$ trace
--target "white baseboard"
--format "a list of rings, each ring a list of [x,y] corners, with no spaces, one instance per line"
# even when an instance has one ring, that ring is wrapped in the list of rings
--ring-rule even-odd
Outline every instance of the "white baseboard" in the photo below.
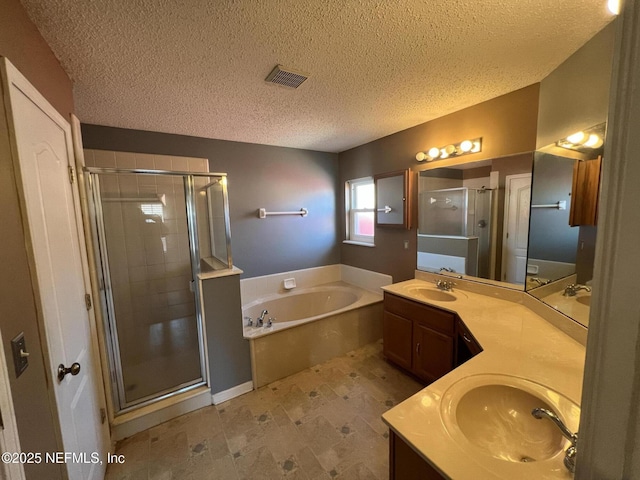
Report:
[[[241,395],[249,392],[253,390],[253,381],[249,381],[244,383],[223,391],[216,393],[212,395],[212,400],[214,405],[217,405],[231,399]]]

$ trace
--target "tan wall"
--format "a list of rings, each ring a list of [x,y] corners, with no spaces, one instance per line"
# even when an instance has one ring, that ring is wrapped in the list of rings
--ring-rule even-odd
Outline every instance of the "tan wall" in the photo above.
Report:
[[[62,68],[58,60],[27,15],[19,0],[4,0],[2,3],[0,19],[0,56],[6,57],[67,120],[74,111],[72,82]]]
[[[609,107],[609,96],[615,35],[615,20],[590,40],[544,79],[540,85],[540,96],[537,141],[537,148],[541,148],[580,130],[585,129],[606,121]]]
[[[432,146],[441,146],[470,138],[483,137],[483,151],[457,159],[439,161],[436,165],[443,166],[464,162],[508,156],[535,150],[538,106],[539,83],[508,94],[377,140],[339,154],[340,180],[342,186],[346,180],[392,171],[411,168],[414,173],[426,167],[415,160],[415,154]],[[377,228],[375,234],[375,249],[342,243],[341,252],[341,263],[392,275],[394,282],[413,278],[416,265],[416,230],[415,226],[410,230]],[[412,194],[413,205],[417,205],[417,187]],[[344,194],[341,189],[340,206],[344,205]],[[341,226],[344,240],[344,212]],[[404,249],[404,241],[409,241],[409,249]]]
[[[54,415],[51,408],[36,316],[36,310],[26,250],[23,221],[20,210],[14,172],[8,142],[7,125],[4,115],[0,118],[0,212],[0,266],[0,323],[9,370],[10,383],[16,414],[22,451],[41,452],[61,450],[57,445]],[[66,119],[73,110],[72,85],[53,54],[35,27],[30,21],[18,0],[7,0],[3,2],[0,18],[0,55],[8,58],[50,102]],[[11,357],[10,340],[23,330],[25,334],[26,344],[30,353],[28,369],[16,380]],[[27,478],[59,479],[63,476],[59,465],[43,463],[24,465]]]

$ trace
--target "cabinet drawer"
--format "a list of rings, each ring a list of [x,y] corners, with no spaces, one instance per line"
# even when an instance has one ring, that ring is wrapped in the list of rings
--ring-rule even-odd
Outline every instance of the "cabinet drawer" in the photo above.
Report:
[[[475,356],[483,350],[479,343],[478,343],[464,323],[459,319],[457,323],[458,333],[458,337],[459,341],[463,343],[472,355]]]
[[[442,332],[453,336],[455,332],[455,315],[421,303],[406,299],[385,292],[384,297],[384,309],[389,312],[419,322],[424,325]]]

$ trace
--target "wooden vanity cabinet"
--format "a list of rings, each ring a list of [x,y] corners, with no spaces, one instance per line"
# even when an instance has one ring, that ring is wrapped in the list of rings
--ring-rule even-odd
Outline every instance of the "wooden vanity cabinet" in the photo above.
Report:
[[[444,478],[439,472],[421,457],[392,430],[390,430],[389,445],[389,452],[390,480],[440,480]]]
[[[454,366],[455,338],[456,325],[454,314],[424,304],[399,297],[385,292],[383,324],[383,354],[388,360],[409,371],[427,383],[431,383],[452,370]]]
[[[482,351],[481,347],[469,330],[456,314],[385,292],[384,297],[383,338],[383,355],[390,361],[412,373],[428,383],[435,381]],[[445,478],[428,462],[409,446],[403,439],[390,429],[389,446],[389,480],[440,480]]]

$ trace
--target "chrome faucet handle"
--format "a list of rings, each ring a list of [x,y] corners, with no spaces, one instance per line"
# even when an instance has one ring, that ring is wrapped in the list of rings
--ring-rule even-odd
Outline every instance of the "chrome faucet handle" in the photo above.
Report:
[[[267,322],[266,326],[267,328],[272,327],[273,323],[273,321],[276,319],[274,318],[270,317]]]
[[[570,284],[565,287],[564,296],[575,296],[579,290],[584,290],[588,292],[591,292],[591,287],[579,284]]]
[[[260,316],[257,320],[257,327],[262,327],[264,322],[264,318],[268,313],[268,311],[266,309],[262,311]]]
[[[564,465],[571,473],[575,473],[576,458],[577,452],[578,432],[572,433],[555,413],[550,410],[542,408],[534,408],[531,413],[534,418],[539,419],[546,418],[550,420],[559,428],[561,432],[571,443],[565,452]]]
[[[246,322],[246,326],[253,326],[253,321],[251,317],[249,316],[245,316],[244,319]]]

